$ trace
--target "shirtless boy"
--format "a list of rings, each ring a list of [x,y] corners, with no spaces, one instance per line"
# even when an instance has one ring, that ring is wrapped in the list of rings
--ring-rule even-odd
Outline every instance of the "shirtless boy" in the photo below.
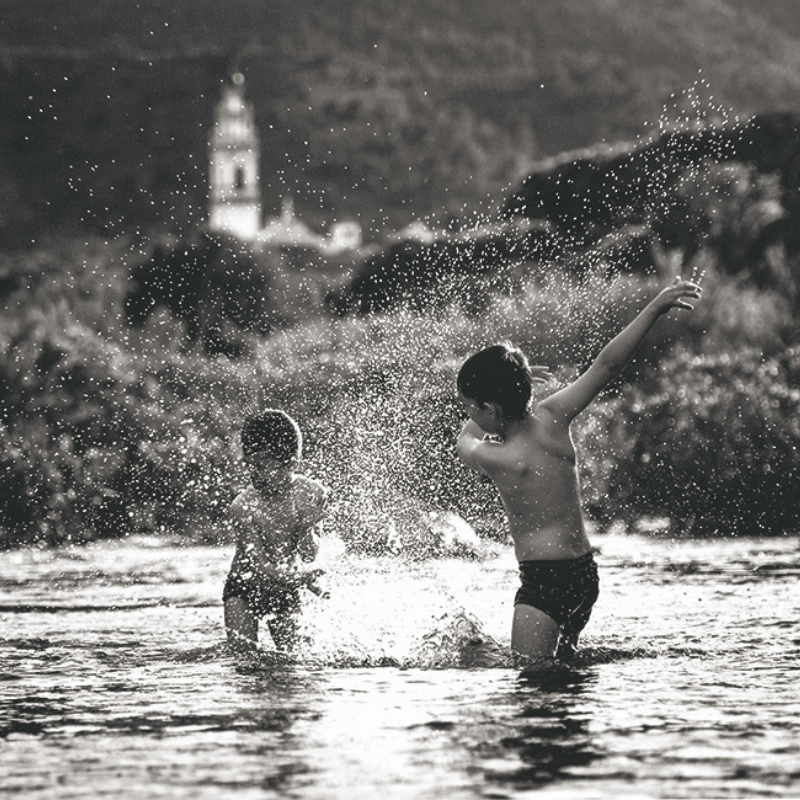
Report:
[[[268,410],[246,420],[241,433],[244,460],[250,469],[251,485],[236,497],[229,510],[229,522],[236,535],[236,549],[223,592],[224,612],[228,641],[234,647],[248,649],[257,647],[259,620],[265,617],[274,643],[280,649],[290,649],[295,642],[300,602],[300,588],[304,587],[321,594],[315,582],[322,571],[301,564],[316,559],[319,544],[314,528],[324,515],[324,507],[328,491],[320,483],[293,472],[301,456],[302,439],[299,427],[289,415],[279,410]]]
[[[520,568],[522,586],[516,594],[511,643],[512,650],[531,660],[568,659],[575,651],[580,633],[587,623],[598,594],[597,572],[582,516],[575,450],[570,431],[571,422],[622,371],[657,320],[674,308],[691,310],[703,291],[697,284],[676,278],[674,283],[660,292],[621,333],[605,346],[591,366],[571,384],[530,408],[533,384],[546,382],[550,375],[545,366],[530,367],[523,352],[508,344],[499,344],[476,353],[463,364],[457,379],[458,393],[469,418],[458,438],[457,451],[464,464],[492,479],[499,490]]]

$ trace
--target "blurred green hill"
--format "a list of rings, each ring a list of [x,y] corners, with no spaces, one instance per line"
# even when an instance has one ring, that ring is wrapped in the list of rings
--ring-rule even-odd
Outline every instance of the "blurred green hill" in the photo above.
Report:
[[[469,0],[339,0],[336,4],[303,0],[142,0],[134,4],[117,0],[5,0],[0,3],[0,232],[4,246],[20,246],[54,228],[112,233],[166,229],[181,233],[203,221],[206,208],[206,138],[222,82],[234,64],[245,74],[262,139],[262,175],[265,213],[277,211],[282,195],[293,193],[302,216],[318,226],[335,217],[354,216],[369,230],[398,227],[414,216],[456,217],[497,206],[537,160],[579,147],[647,136],[666,113],[695,115],[713,107],[732,118],[767,112],[796,111],[800,105],[800,7],[780,0],[704,0],[637,3],[620,0],[505,0],[500,4]],[[688,91],[700,81],[705,97]]]

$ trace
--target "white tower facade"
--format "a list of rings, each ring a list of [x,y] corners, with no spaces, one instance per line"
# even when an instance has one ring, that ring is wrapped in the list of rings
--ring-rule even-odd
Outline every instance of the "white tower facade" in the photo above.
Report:
[[[229,234],[245,241],[254,241],[261,227],[261,203],[259,170],[260,144],[252,104],[244,100],[244,75],[236,72],[223,90],[222,99],[215,107],[215,119],[209,138],[209,230]]]

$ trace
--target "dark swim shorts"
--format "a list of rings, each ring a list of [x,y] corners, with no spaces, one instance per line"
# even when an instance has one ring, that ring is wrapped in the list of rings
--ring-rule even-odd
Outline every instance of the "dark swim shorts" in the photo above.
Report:
[[[223,603],[229,599],[239,597],[243,599],[252,613],[259,619],[271,614],[280,615],[297,614],[300,610],[300,596],[299,589],[295,587],[285,587],[250,577],[243,577],[239,574],[232,572],[228,576],[223,589]]]
[[[593,555],[590,551],[577,559],[524,561],[519,564],[522,585],[515,596],[515,604],[525,604],[543,611],[562,627],[564,634],[577,634],[584,628],[588,621],[599,592],[598,571]]]

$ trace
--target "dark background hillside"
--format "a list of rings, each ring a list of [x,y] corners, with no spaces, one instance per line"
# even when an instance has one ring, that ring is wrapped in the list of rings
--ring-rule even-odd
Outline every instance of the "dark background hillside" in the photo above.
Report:
[[[537,160],[580,147],[647,136],[665,115],[705,115],[714,108],[745,119],[754,113],[800,110],[800,7],[780,0],[667,0],[657,3],[604,0],[428,0],[340,0],[336,4],[291,0],[143,0],[135,4],[118,0],[4,0],[0,5],[0,233],[3,247],[23,245],[51,230],[84,230],[109,233],[192,229],[205,215],[207,132],[222,83],[233,64],[245,74],[262,139],[262,181],[266,214],[276,212],[282,195],[293,193],[302,216],[318,225],[349,214],[375,233],[423,215],[460,216],[498,204]]]

